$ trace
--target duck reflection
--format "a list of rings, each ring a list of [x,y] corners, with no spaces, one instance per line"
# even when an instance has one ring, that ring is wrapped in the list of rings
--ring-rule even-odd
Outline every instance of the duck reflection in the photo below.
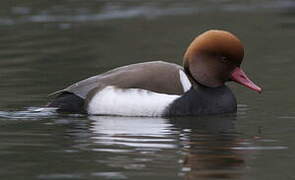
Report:
[[[199,118],[171,119],[171,123],[182,131],[182,137],[183,151],[185,155],[184,159],[181,162],[183,166],[182,170],[185,177],[190,180],[200,178],[211,179],[211,178],[234,179],[240,177],[242,169],[245,165],[245,161],[242,152],[234,150],[234,147],[241,146],[241,140],[238,134],[234,132],[234,122],[236,119],[235,115],[224,115],[222,116],[212,116]]]
[[[168,130],[171,125],[168,123],[167,119],[161,118],[138,117],[108,116],[91,116],[89,117],[92,121],[93,119],[92,126],[92,130],[96,133],[104,134],[109,135],[124,135],[122,134],[129,135],[145,135],[149,136],[154,135],[159,135],[161,136],[165,134]]]
[[[159,150],[165,148],[174,148],[178,146],[173,142],[175,138],[170,136],[172,133],[170,128],[171,126],[167,119],[161,118],[135,117],[106,116],[91,116],[90,119],[93,120],[91,129],[96,135],[91,138],[97,141],[94,142],[101,144],[112,146],[116,145],[120,145],[120,147],[112,147],[115,148],[126,148],[130,147],[139,148],[149,148],[149,150]]]
[[[245,163],[243,152],[235,150],[235,147],[240,147],[242,142],[238,134],[234,132],[234,122],[236,119],[235,115],[225,115],[221,116],[215,116],[192,118],[174,118],[170,119],[158,118],[126,117],[89,116],[92,121],[91,130],[94,134],[92,137],[95,143],[108,146],[108,150],[112,149],[117,153],[119,148],[126,150],[137,150],[128,152],[138,153],[138,151],[143,151],[147,149],[151,150],[164,157],[166,152],[165,149],[173,149],[174,153],[172,157],[178,157],[178,165],[175,161],[175,166],[181,165],[181,169],[178,174],[186,179],[197,179],[201,178],[206,179],[216,178],[233,179],[241,176]],[[181,152],[180,157],[178,152]],[[157,159],[152,160],[157,162]],[[172,155],[167,155],[167,157]]]

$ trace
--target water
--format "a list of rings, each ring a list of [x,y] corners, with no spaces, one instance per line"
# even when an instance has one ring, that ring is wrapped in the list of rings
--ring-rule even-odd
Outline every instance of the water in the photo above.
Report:
[[[294,46],[295,32],[295,3],[290,0],[233,1],[229,0],[219,1],[138,1],[69,0],[57,1],[7,1],[1,1],[0,22],[0,155],[0,175],[1,179],[138,179],[294,179],[294,147],[295,111],[294,84],[295,78],[292,74],[295,64]],[[52,112],[41,112],[35,111],[51,99],[47,95],[74,82],[118,66],[134,63],[160,59],[180,64],[185,49],[194,36],[210,28],[229,30],[239,36],[246,48],[246,56],[242,66],[253,80],[264,88],[264,92],[260,95],[236,84],[229,84],[235,93],[239,103],[237,115],[208,116],[195,118],[179,118],[175,119],[90,116],[59,114]]]

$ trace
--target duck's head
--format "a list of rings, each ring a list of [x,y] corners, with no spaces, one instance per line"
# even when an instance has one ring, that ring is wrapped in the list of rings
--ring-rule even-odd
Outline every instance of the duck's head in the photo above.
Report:
[[[184,66],[186,73],[190,75],[192,79],[198,83],[208,87],[218,87],[223,85],[227,81],[234,81],[239,83],[255,91],[260,92],[263,90],[251,81],[240,67],[244,56],[244,48],[240,40],[234,35],[226,31],[218,30],[209,30],[196,37],[190,45],[187,50],[184,56]]]

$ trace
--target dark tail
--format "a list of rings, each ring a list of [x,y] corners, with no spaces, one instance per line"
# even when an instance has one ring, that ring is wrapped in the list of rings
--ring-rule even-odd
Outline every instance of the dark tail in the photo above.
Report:
[[[47,105],[47,107],[54,107],[58,108],[57,111],[57,112],[74,113],[78,113],[85,114],[86,112],[84,105],[85,105],[85,100],[82,98],[72,93],[66,92],[62,92],[64,93],[59,94],[54,100]]]

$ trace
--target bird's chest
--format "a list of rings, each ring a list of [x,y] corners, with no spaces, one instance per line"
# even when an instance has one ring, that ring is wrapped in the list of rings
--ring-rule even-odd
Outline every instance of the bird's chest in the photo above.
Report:
[[[196,115],[217,114],[226,113],[230,113],[235,112],[237,107],[235,98],[234,98],[233,94],[229,91],[197,91],[192,88],[181,97],[176,100],[171,104],[170,105],[166,112],[167,117],[168,116],[179,116]]]

